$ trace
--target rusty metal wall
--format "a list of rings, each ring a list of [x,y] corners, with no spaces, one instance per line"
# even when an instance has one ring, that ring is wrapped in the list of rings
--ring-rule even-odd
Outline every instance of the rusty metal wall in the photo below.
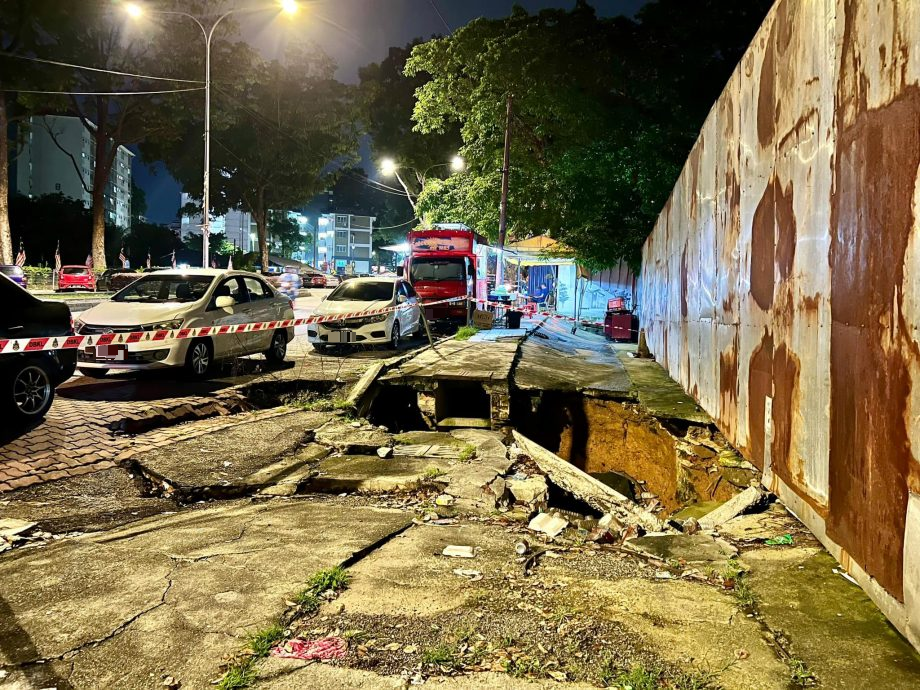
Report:
[[[641,315],[650,347],[661,364],[695,397],[739,449],[764,471],[764,481],[802,518],[904,634],[920,649],[920,3],[915,0],[778,0],[709,115],[679,179],[644,248]]]

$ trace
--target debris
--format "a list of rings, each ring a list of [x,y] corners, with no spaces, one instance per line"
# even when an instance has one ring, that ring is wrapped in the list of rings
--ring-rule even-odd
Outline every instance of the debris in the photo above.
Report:
[[[0,538],[9,539],[28,531],[35,527],[37,523],[11,518],[4,518],[0,520]]]
[[[857,586],[860,586],[858,582],[850,575],[845,571],[843,569],[833,568],[832,571],[834,574],[838,574],[851,583]]]
[[[690,517],[685,520],[682,525],[684,533],[690,535],[694,534],[699,531],[700,527],[698,520],[694,517]]]
[[[530,505],[539,506],[546,505],[548,498],[548,486],[545,477],[541,476],[533,476],[522,479],[515,477],[507,479],[507,487],[514,498],[516,502]]]
[[[700,518],[698,522],[701,529],[706,530],[711,530],[733,518],[749,510],[766,499],[768,494],[755,486],[751,486],[714,510]]]
[[[568,520],[557,516],[546,513],[540,513],[532,519],[528,525],[529,529],[546,534],[551,538],[559,535],[569,524]]]
[[[452,572],[456,575],[467,578],[472,582],[475,582],[483,579],[482,573],[477,570],[456,568]]]
[[[773,546],[782,545],[792,545],[794,542],[792,535],[788,533],[778,537],[767,539],[763,542],[767,545]]]
[[[170,675],[165,675],[167,676],[163,676],[163,681],[161,685],[169,690],[177,690],[181,687],[181,683],[182,682]]]
[[[513,434],[516,441],[526,453],[548,477],[552,482],[564,490],[587,503],[592,507],[605,513],[613,513],[623,524],[636,524],[648,531],[662,531],[664,527],[661,521],[653,514],[637,506],[628,498],[514,430]]]
[[[442,555],[450,557],[467,558],[475,558],[475,550],[473,546],[447,545],[442,552]]]
[[[351,422],[350,426],[354,428],[361,428],[362,425],[361,422],[355,421],[353,422]]]
[[[393,456],[393,447],[381,447],[376,450],[378,457],[385,459],[389,458]]]
[[[523,555],[527,554],[530,549],[529,543],[525,540],[521,540],[515,544],[515,552],[519,555]]]
[[[444,507],[453,505],[455,501],[454,497],[447,494],[442,494],[437,496],[435,500],[435,505]]]
[[[347,645],[346,641],[340,637],[331,636],[315,640],[307,640],[300,638],[295,638],[282,645],[275,647],[271,650],[271,655],[282,658],[291,658],[303,660],[325,660],[342,658],[346,655]]]
[[[403,648],[403,652],[407,654],[412,654],[417,652],[419,648],[415,645],[407,645],[407,646]]]
[[[693,535],[683,534],[663,534],[649,535],[628,541],[623,545],[630,549],[658,559],[664,562],[676,560],[688,563],[709,563],[725,561],[737,555],[737,549],[723,539],[714,539],[710,534],[698,533]]]

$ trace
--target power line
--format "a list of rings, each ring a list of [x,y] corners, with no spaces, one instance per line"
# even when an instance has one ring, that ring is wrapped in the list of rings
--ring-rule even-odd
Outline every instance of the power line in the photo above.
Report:
[[[415,222],[419,220],[418,216],[404,223],[396,225],[383,227],[378,227],[374,230],[386,230],[393,229],[405,226]]]
[[[437,6],[434,0],[428,0],[431,6],[437,14],[441,21],[443,23],[449,34],[453,32],[450,26],[447,22]]]
[[[14,55],[11,54],[2,56],[5,57],[19,59],[46,64],[101,73],[152,80],[179,82],[188,83],[203,84],[204,82],[200,80],[161,77],[124,72],[87,66],[21,55]]]
[[[123,91],[101,92],[48,91],[40,90],[29,90],[13,88],[8,88],[0,89],[0,91],[7,92],[54,95],[91,96],[111,96],[134,95],[146,95],[189,92],[196,91],[202,91],[206,87],[195,87],[191,88],[177,89],[142,91]]]

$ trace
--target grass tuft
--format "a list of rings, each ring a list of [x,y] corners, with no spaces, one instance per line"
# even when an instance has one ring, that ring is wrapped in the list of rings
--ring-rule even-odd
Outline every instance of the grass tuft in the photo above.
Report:
[[[237,690],[251,686],[255,681],[258,675],[255,665],[255,660],[251,658],[231,665],[218,682],[216,687],[220,690]]]
[[[435,665],[449,667],[453,667],[457,662],[453,646],[442,644],[434,647],[426,648],[422,653],[420,662],[424,665]]]
[[[458,330],[454,337],[455,340],[462,341],[468,340],[477,333],[480,331],[472,326],[461,326]]]
[[[793,685],[797,687],[811,687],[817,685],[817,678],[810,670],[805,662],[793,657],[786,659],[786,663],[790,671],[790,679]]]
[[[434,466],[427,466],[424,472],[424,479],[433,479],[444,474],[438,467]]]
[[[647,669],[643,664],[635,664],[628,672],[620,671],[613,677],[612,684],[609,680],[606,685],[621,688],[628,687],[634,690],[658,690],[662,672],[658,669]]]
[[[476,447],[470,443],[464,445],[460,452],[459,457],[460,461],[467,462],[471,460],[475,457],[476,453]]]
[[[268,656],[272,648],[281,642],[284,636],[284,630],[281,626],[276,624],[255,633],[251,633],[247,637],[249,648],[255,658],[262,658]]]

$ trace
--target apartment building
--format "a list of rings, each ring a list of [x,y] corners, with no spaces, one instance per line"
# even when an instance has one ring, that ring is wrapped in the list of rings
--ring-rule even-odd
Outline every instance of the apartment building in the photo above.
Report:
[[[317,245],[319,269],[340,273],[370,273],[373,227],[376,217],[346,213],[327,213],[321,215],[318,220]]]

